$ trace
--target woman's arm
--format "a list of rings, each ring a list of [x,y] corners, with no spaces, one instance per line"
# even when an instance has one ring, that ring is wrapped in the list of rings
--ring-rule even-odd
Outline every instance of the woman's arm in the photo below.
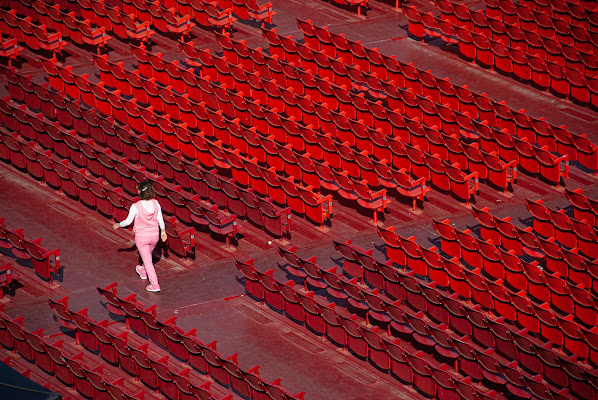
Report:
[[[158,212],[157,219],[159,224],[160,232],[160,237],[163,242],[166,242],[167,238],[167,235],[165,229],[165,225],[160,205],[158,204]]]
[[[115,223],[113,226],[114,230],[120,227],[125,227],[131,224],[136,216],[137,216],[137,210],[135,206],[136,205],[132,205],[128,214],[127,218],[119,223]]]

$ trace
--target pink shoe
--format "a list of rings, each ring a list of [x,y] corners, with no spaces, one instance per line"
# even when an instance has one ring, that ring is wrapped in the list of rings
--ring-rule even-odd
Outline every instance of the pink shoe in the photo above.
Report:
[[[144,280],[147,279],[147,275],[144,267],[140,265],[137,265],[136,267],[136,271],[140,277],[140,278]]]
[[[147,291],[152,292],[158,292],[160,291],[160,287],[159,285],[155,285],[149,284],[146,288]]]

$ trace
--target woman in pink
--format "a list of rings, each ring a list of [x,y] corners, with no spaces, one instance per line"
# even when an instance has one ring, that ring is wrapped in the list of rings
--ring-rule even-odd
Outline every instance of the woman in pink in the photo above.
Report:
[[[113,224],[114,229],[128,226],[134,221],[135,242],[144,265],[136,265],[136,271],[143,280],[149,278],[150,283],[145,289],[151,292],[159,292],[160,288],[152,260],[152,253],[157,244],[160,236],[164,243],[167,239],[164,222],[160,206],[155,197],[155,193],[149,181],[143,181],[138,186],[139,201],[132,205],[127,218],[123,222]]]

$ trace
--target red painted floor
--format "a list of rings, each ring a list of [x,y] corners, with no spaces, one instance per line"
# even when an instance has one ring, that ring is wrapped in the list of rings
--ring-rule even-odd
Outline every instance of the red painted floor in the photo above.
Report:
[[[262,271],[273,268],[275,277],[283,282],[291,278],[276,250],[277,245],[295,245],[302,257],[317,256],[318,263],[325,267],[342,266],[342,258],[331,242],[349,240],[367,249],[372,248],[379,261],[385,258],[384,245],[371,218],[371,212],[360,210],[342,200],[334,199],[332,225],[323,230],[297,215],[292,216],[291,241],[275,239],[247,222],[242,223],[239,245],[229,247],[202,231],[196,235],[195,259],[183,260],[171,254],[162,254],[156,265],[162,291],[158,294],[146,292],[134,269],[137,259],[132,232],[111,230],[112,221],[6,164],[0,164],[0,215],[11,228],[22,227],[27,237],[42,237],[42,243],[49,249],[59,248],[63,270],[52,286],[38,278],[27,265],[21,265],[8,253],[0,255],[0,259],[13,263],[21,277],[0,303],[3,312],[13,317],[24,315],[26,329],[44,328],[44,335],[67,339],[74,350],[78,348],[55,320],[47,300],[68,296],[71,310],[87,308],[92,319],[115,321],[114,329],[125,330],[124,325],[109,315],[95,287],[117,282],[119,295],[135,293],[145,305],[157,304],[158,317],[163,320],[176,315],[178,325],[185,330],[197,329],[197,336],[207,343],[216,340],[219,352],[225,355],[237,352],[240,368],[247,369],[259,364],[260,375],[267,380],[282,379],[282,385],[292,393],[304,391],[306,400],[327,399],[414,399],[425,397],[369,363],[354,356],[246,295],[242,274],[236,269],[234,260],[254,258],[256,268]],[[439,39],[422,43],[407,37],[407,18],[395,9],[391,1],[372,1],[365,17],[321,0],[273,0],[274,24],[279,33],[303,39],[295,18],[307,19],[382,52],[451,80],[517,109],[525,108],[527,113],[556,125],[565,125],[574,133],[585,133],[598,144],[597,113],[530,87],[461,59],[455,50],[441,43]],[[423,247],[439,246],[439,239],[431,220],[448,218],[460,229],[479,229],[469,207],[449,196],[433,190],[422,208],[413,213],[409,204],[394,200],[379,224],[384,227],[395,226],[398,234],[415,237]],[[515,224],[523,227],[531,224],[531,216],[525,207],[525,199],[543,199],[548,206],[573,212],[562,187],[556,188],[521,172],[512,192],[505,195],[485,184],[481,185],[475,207],[489,207],[493,215],[510,216]],[[563,186],[569,189],[582,188],[587,197],[598,198],[597,178],[574,163]],[[65,49],[64,65],[72,65],[74,73],[88,73],[97,80],[99,73],[88,52],[71,45]],[[234,39],[245,39],[250,46],[268,48],[257,24],[240,22],[235,25]],[[163,53],[166,60],[185,59],[175,40],[155,34],[151,51]],[[23,73],[33,75],[35,81],[43,82],[47,75],[30,50],[24,50],[18,64]],[[129,65],[136,63],[127,44],[114,39],[109,42],[109,59]],[[196,27],[192,31],[192,40],[198,47],[221,51],[213,33]],[[36,376],[45,374],[17,356],[9,355],[17,366],[31,368]],[[77,398],[77,393],[61,386],[57,380],[46,375],[47,380],[64,393]],[[431,2],[418,0],[410,2],[425,11],[434,9]],[[221,386],[214,385],[218,398],[233,392]],[[466,1],[470,8],[483,8],[482,1]],[[7,95],[5,84],[1,82],[0,92]],[[149,398],[163,398],[148,392]],[[130,379],[132,388],[140,385]]]

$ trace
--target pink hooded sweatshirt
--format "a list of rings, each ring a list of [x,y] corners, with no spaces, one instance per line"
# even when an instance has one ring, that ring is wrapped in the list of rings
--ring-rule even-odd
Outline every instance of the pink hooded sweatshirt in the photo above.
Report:
[[[158,235],[160,228],[164,229],[164,223],[160,206],[158,202],[154,199],[147,201],[137,201],[131,208],[127,219],[120,223],[121,227],[128,226],[131,222],[135,221],[134,227],[134,231],[137,236],[152,237]]]

